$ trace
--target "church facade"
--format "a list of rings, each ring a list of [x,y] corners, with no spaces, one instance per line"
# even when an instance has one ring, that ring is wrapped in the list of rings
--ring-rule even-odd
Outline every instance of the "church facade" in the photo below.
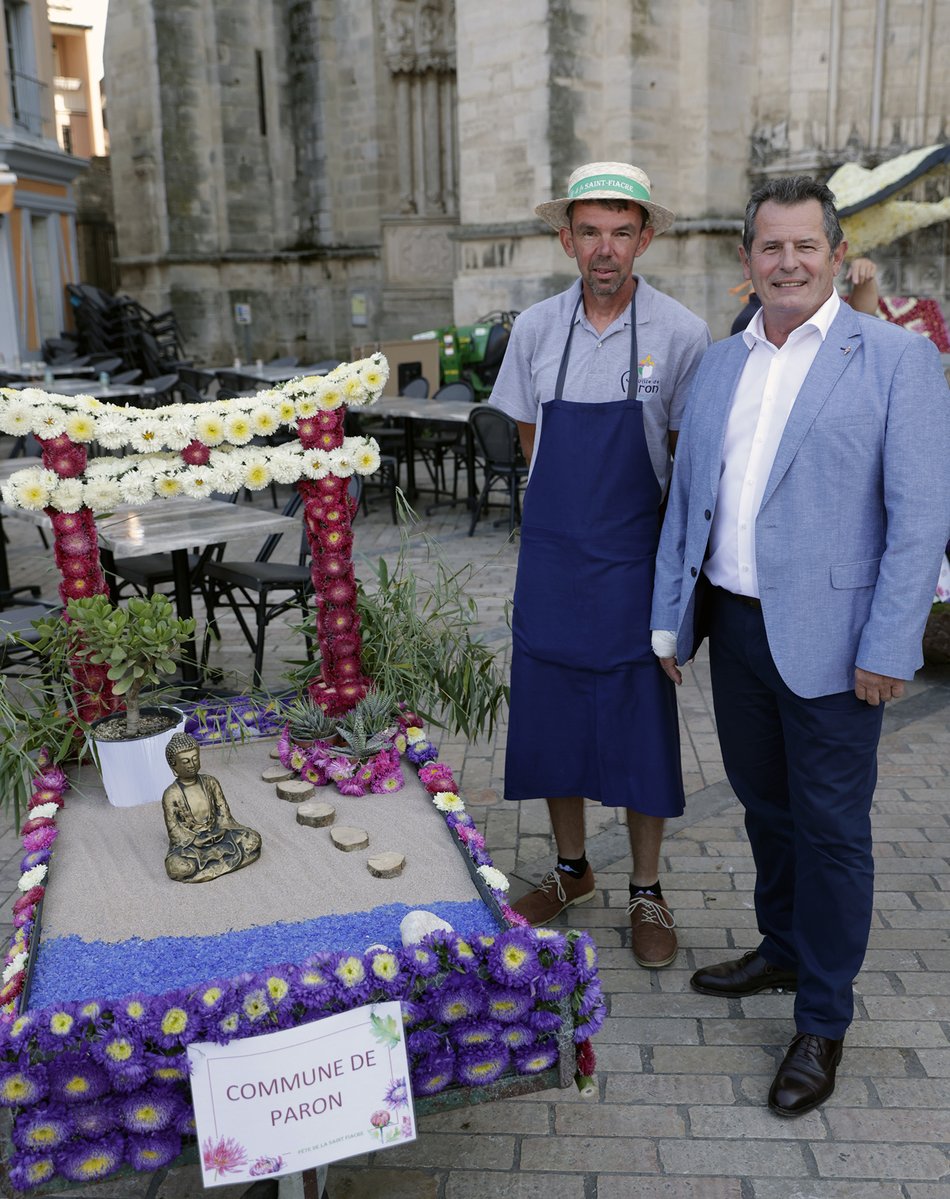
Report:
[[[535,204],[562,194],[572,167],[594,158],[632,160],[651,175],[656,199],[679,214],[673,231],[654,241],[642,264],[644,275],[708,320],[715,336],[724,336],[738,304],[730,289],[742,281],[735,250],[749,186],[770,175],[804,171],[826,177],[844,160],[873,165],[908,148],[947,140],[950,76],[950,6],[931,0],[635,0],[606,6],[601,0],[480,0],[480,4],[435,0],[126,0],[111,6],[105,45],[121,287],[155,310],[173,305],[195,359],[222,362],[234,356],[348,357],[353,347],[526,306],[566,285],[576,273],[554,237],[532,214]],[[905,238],[877,254],[884,292],[948,297],[947,224]]]

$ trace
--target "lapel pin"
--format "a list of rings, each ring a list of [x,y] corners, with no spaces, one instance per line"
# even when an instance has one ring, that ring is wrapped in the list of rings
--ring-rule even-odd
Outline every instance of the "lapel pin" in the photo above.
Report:
[[[852,346],[842,346],[841,349],[843,353],[847,355],[851,352]]]

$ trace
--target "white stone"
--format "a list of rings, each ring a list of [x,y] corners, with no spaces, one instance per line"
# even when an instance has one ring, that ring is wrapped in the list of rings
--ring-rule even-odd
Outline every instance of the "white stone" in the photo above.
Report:
[[[400,932],[404,946],[419,943],[427,935],[436,930],[452,932],[452,926],[447,922],[433,913],[425,910],[413,910],[404,917],[400,925]]]

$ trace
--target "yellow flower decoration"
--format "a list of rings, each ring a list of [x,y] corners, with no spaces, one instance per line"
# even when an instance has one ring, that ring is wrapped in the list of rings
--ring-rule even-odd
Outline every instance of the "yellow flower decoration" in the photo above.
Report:
[[[117,1063],[121,1063],[127,1061],[132,1056],[133,1050],[132,1043],[126,1038],[116,1038],[108,1043],[105,1050],[108,1057],[113,1061]]]
[[[74,1020],[71,1014],[62,1011],[53,1013],[50,1019],[50,1031],[57,1036],[65,1036],[69,1033],[73,1026]]]
[[[168,1036],[178,1036],[185,1031],[188,1024],[188,1014],[181,1008],[175,1007],[169,1009],[163,1017],[161,1024],[162,1033]]]
[[[342,960],[335,969],[336,976],[347,986],[352,987],[362,982],[365,977],[365,969],[360,959],[351,956]]]
[[[204,991],[201,998],[206,1007],[213,1007],[220,999],[223,993],[221,988],[213,985]]]
[[[398,963],[395,957],[392,953],[387,952],[374,955],[372,962],[372,973],[384,981],[390,981],[397,976],[399,969]]]
[[[267,987],[268,993],[274,1002],[280,1002],[287,994],[289,990],[289,984],[286,979],[280,976],[270,976],[267,981]]]
[[[73,442],[83,443],[92,441],[95,437],[96,424],[90,413],[78,412],[68,417],[66,423],[66,434]]]

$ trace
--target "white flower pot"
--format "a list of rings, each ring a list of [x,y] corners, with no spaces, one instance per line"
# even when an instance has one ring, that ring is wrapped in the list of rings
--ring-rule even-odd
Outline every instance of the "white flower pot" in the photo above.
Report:
[[[175,777],[165,758],[165,748],[174,733],[184,730],[186,716],[175,708],[163,706],[159,708],[144,708],[143,713],[160,711],[174,714],[178,718],[175,726],[154,734],[122,740],[100,740],[95,737],[95,728],[102,720],[93,725],[93,746],[108,800],[113,806],[122,807],[135,806],[160,800],[164,791],[173,781]]]

